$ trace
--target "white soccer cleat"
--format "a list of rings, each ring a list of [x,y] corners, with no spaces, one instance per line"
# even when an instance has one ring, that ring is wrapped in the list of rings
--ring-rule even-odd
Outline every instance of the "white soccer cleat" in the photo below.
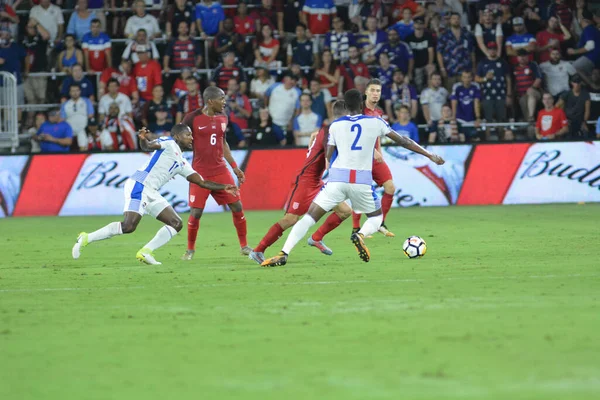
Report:
[[[81,232],[78,236],[75,244],[72,249],[72,255],[74,259],[78,259],[80,257],[81,253],[81,249],[86,246],[87,246],[88,242],[88,234],[84,232]]]
[[[154,257],[154,256],[151,250],[147,248],[142,248],[141,250],[137,252],[136,257],[139,261],[149,265],[162,265],[162,263],[157,261]]]

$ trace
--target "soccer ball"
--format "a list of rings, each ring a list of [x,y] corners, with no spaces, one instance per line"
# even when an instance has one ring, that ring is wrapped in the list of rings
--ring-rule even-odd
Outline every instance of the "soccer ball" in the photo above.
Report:
[[[418,236],[412,236],[407,238],[403,245],[403,250],[405,255],[409,258],[413,259],[422,257],[426,254],[427,248],[426,242],[422,238]]]

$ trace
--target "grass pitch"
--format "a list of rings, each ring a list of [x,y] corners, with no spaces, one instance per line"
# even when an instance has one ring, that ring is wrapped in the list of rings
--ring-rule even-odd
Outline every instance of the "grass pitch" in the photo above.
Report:
[[[284,268],[262,269],[240,255],[230,214],[203,216],[196,259],[192,262],[179,261],[186,242],[185,232],[155,254],[162,267],[141,266],[135,259],[135,252],[154,235],[160,223],[145,217],[136,233],[89,245],[77,262],[70,257],[71,247],[79,230],[93,231],[115,217],[0,219],[0,398],[9,400],[204,399],[432,399],[600,399],[600,217],[600,205],[551,205],[543,206],[471,207],[393,209],[386,222],[399,237],[390,240],[379,235],[368,241],[373,261],[362,264],[349,240],[350,220],[325,238],[335,255],[326,257],[301,242]],[[255,245],[271,224],[282,215],[278,212],[247,212],[250,244]],[[428,242],[428,254],[421,260],[409,260],[402,255],[401,243],[408,235],[420,235]],[[276,254],[286,236],[266,254]]]

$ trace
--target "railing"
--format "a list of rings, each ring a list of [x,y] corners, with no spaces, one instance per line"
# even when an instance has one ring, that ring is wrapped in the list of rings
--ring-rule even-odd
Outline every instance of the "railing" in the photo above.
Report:
[[[19,144],[18,130],[18,104],[17,81],[15,76],[7,72],[0,71],[0,148],[10,148],[14,153]]]

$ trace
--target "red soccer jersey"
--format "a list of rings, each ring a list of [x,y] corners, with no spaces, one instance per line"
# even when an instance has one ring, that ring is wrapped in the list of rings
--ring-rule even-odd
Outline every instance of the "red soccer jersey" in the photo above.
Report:
[[[118,71],[112,68],[107,68],[102,72],[101,76],[100,81],[106,84],[110,78],[118,79],[116,80],[120,83],[119,92],[124,94],[131,98],[133,92],[137,91],[137,86],[135,78],[131,75],[128,75],[120,71]]]
[[[308,150],[305,162],[300,170],[298,171],[297,180],[309,180],[314,182],[317,184],[321,182],[323,173],[325,169],[326,146],[329,132],[329,125],[320,129],[314,142]]]
[[[193,161],[192,165],[195,170],[205,177],[215,176],[227,169],[224,157],[224,147],[225,133],[228,122],[226,115],[218,114],[212,117],[203,113],[201,108],[186,115],[182,122],[192,130],[193,136]]]
[[[255,20],[252,17],[248,16],[242,19],[241,17],[235,16],[234,18],[235,32],[243,36],[254,34],[256,26]]]
[[[551,33],[546,30],[539,32],[536,36],[536,43],[539,48],[546,46],[549,43],[550,39],[558,40],[559,44],[556,48],[560,51],[560,42],[564,41],[564,34],[560,33],[561,34],[555,33]],[[554,48],[550,48],[538,53],[538,59],[539,63],[545,62],[550,60],[550,53]]]
[[[568,121],[563,109],[555,108],[550,111],[542,110],[538,113],[538,119],[537,117],[536,127],[540,130],[540,134],[543,136],[555,135],[564,127],[568,126]]]
[[[375,109],[371,109],[366,106],[365,105],[363,112],[364,115],[369,116],[379,117],[383,117],[383,110],[377,106],[376,105]],[[376,147],[379,151],[380,146],[380,142],[378,137],[376,143]]]
[[[157,85],[162,85],[161,65],[155,60],[150,60],[147,64],[143,65],[141,62],[136,64],[134,68],[133,73],[136,79],[137,85],[141,98],[147,101],[152,100],[152,89]]]
[[[342,65],[340,69],[341,73],[344,78],[344,86],[345,90],[349,90],[355,88],[354,81],[355,76],[362,76],[370,79],[370,74],[367,65],[359,61],[358,63],[354,64],[348,61]]]

